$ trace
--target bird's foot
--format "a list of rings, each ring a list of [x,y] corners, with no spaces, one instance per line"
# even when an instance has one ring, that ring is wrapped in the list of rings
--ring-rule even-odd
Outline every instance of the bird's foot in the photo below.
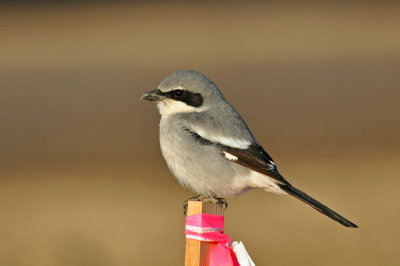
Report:
[[[200,195],[196,195],[196,196],[186,199],[183,206],[184,208],[184,214],[186,217],[188,205],[189,200],[190,201],[202,201],[206,199],[208,199],[217,203],[218,203],[219,206],[225,210],[226,210],[228,206],[228,202],[223,198],[215,196],[208,196]]]
[[[213,199],[218,203],[221,208],[224,208],[224,212],[228,207],[228,203],[227,200],[221,197],[215,197],[214,195]]]
[[[192,200],[193,201],[201,201],[206,198],[208,197],[200,195],[195,195],[197,196],[194,196],[185,200],[183,207],[184,207],[184,214],[186,217],[188,205],[188,202]]]

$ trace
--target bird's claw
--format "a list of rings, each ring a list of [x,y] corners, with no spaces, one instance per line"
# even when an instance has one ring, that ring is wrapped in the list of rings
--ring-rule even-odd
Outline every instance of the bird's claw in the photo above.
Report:
[[[225,211],[228,207],[228,203],[226,199],[219,197],[213,197],[213,199],[217,201],[217,202],[222,209],[223,207]]]
[[[187,213],[188,203],[190,200],[199,201],[203,200],[205,198],[200,195],[196,195],[196,196],[191,197],[186,200],[185,201],[183,206],[184,208],[184,215],[186,216]]]

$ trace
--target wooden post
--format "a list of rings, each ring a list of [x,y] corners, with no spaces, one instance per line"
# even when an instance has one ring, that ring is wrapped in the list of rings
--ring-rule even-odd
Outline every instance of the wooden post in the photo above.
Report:
[[[186,239],[186,247],[185,262],[185,266],[208,266],[208,255],[209,251],[215,244],[192,239]],[[224,215],[224,209],[216,202],[210,199],[205,199],[202,201],[188,201],[187,215],[194,215],[203,213],[219,215]]]

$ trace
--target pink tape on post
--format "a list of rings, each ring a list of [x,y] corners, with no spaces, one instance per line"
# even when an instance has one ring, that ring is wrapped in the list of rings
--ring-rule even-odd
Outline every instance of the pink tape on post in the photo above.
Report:
[[[206,242],[216,242],[216,245],[210,250],[209,255],[209,266],[240,266],[238,262],[236,257],[230,247],[231,240],[229,236],[223,233],[224,225],[224,217],[219,215],[205,214],[197,214],[197,215],[186,216],[186,223],[185,230],[186,238],[193,239]]]

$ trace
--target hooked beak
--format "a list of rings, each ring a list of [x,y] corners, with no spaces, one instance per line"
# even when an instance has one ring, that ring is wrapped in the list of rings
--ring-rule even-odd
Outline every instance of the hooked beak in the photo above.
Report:
[[[163,100],[164,97],[161,91],[157,89],[155,89],[150,91],[149,91],[143,94],[141,98],[141,99],[151,101],[159,101]]]

